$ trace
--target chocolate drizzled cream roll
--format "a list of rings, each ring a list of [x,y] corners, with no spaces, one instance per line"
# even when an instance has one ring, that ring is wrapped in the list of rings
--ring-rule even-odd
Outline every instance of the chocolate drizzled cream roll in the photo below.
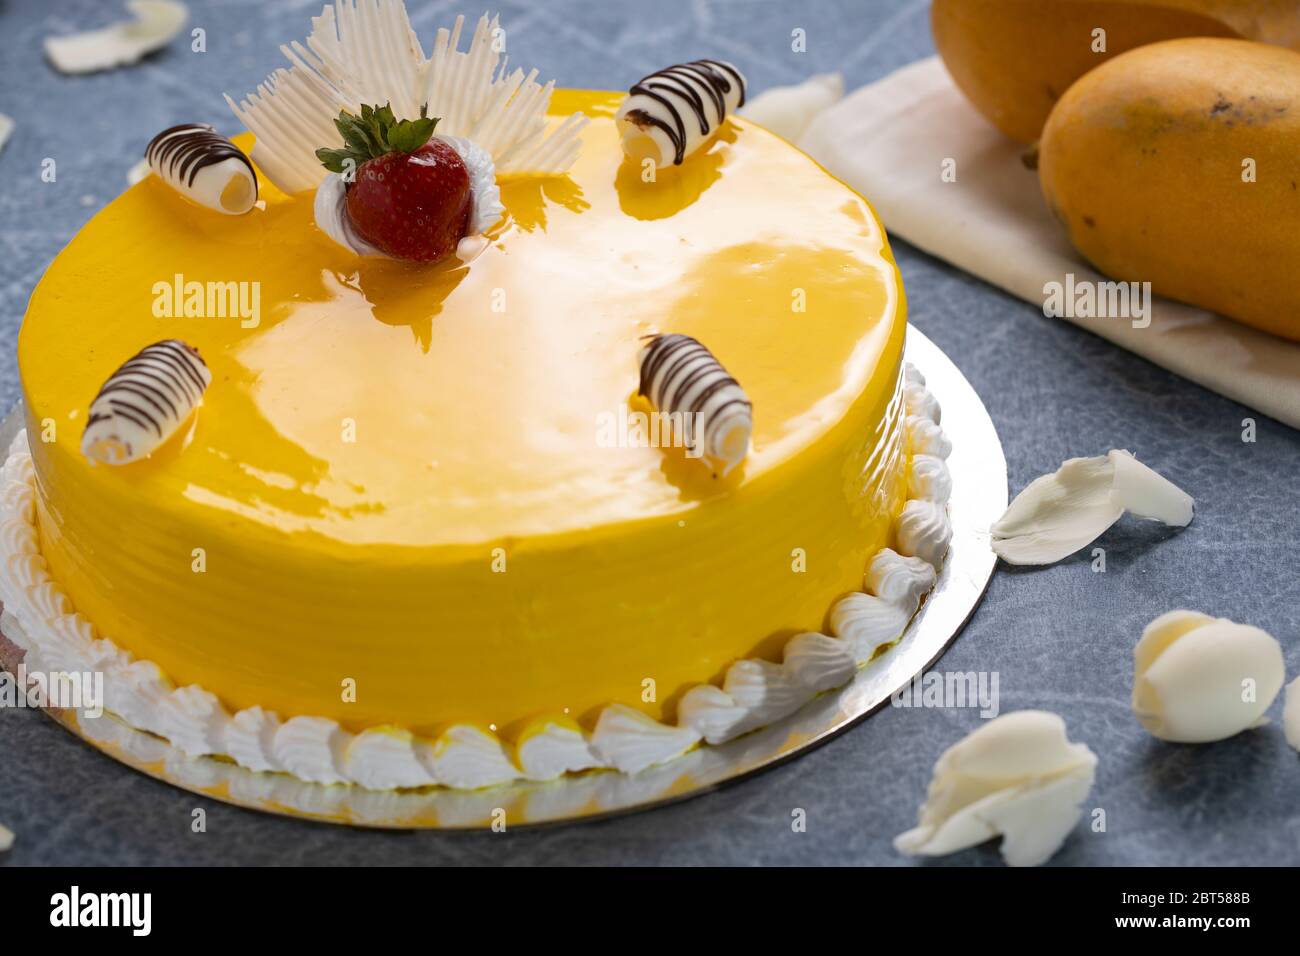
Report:
[[[145,152],[145,158],[151,171],[187,198],[205,207],[227,214],[236,215],[245,213],[251,209],[258,196],[256,176],[248,157],[229,140],[216,133],[212,126],[201,124],[184,124],[162,131],[150,142]]]
[[[725,476],[747,455],[752,429],[752,405],[742,388],[706,347],[693,338],[680,334],[654,335],[641,350],[639,394],[648,398],[658,411],[681,417],[672,419],[674,432],[681,437],[690,452],[703,457]]]
[[[647,76],[634,85],[616,115],[622,134],[623,150],[637,162],[649,157],[659,166],[678,164],[710,139],[726,117],[744,104],[746,84],[743,76],[732,64],[715,60],[699,60],[670,67]]]
[[[125,464],[147,456],[175,433],[198,405],[211,379],[211,373],[195,348],[173,338],[147,346],[121,366],[105,383],[91,404],[81,450],[90,460],[115,465]]]

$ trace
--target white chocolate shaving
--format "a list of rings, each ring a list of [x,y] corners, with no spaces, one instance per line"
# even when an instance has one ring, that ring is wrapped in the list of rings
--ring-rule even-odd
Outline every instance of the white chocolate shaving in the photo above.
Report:
[[[218,135],[212,127],[205,124],[186,124],[165,130],[153,139],[146,150],[145,159],[149,169],[168,185],[188,199],[209,209],[228,215],[239,215],[250,211],[258,197],[257,180],[250,162],[231,141]]]
[[[1276,639],[1260,629],[1186,610],[1174,610],[1158,617],[1147,626],[1134,651],[1135,667],[1132,708],[1140,723],[1156,737],[1173,742],[1196,743],[1220,741],[1259,724],[1282,688],[1285,678],[1282,650]]]
[[[82,442],[82,452],[91,460],[116,465],[126,464],[149,455],[176,432],[198,405],[212,375],[195,348],[173,338],[147,346],[116,370],[92,402]]]
[[[1103,457],[1068,459],[1055,473],[1035,479],[1014,499],[1005,514],[992,527],[992,549],[1010,564],[1041,565],[1057,562],[1097,539],[1128,510],[1137,516],[1181,527],[1190,523],[1194,513],[1194,500],[1171,482],[1138,461],[1127,451],[1113,450]]]
[[[47,57],[58,70],[66,74],[80,74],[105,70],[137,62],[147,54],[166,46],[182,29],[189,17],[185,4],[171,0],[127,0],[126,7],[135,19],[113,24],[103,29],[65,36],[47,37],[43,43]]]
[[[15,126],[13,119],[7,115],[0,113],[0,150],[1,152],[11,136]]]
[[[1300,750],[1300,676],[1287,685],[1283,715],[1283,725],[1285,737],[1288,743],[1299,752]]]
[[[471,139],[492,157],[497,175],[562,176],[577,158],[586,117],[576,113],[553,125],[545,118],[555,84],[537,84],[537,70],[508,72],[500,48],[501,29],[498,18],[480,17],[466,51],[459,49],[465,17],[458,17],[453,30],[439,29],[430,58],[426,58],[401,0],[337,0],[312,21],[312,31],[305,43],[294,42],[280,48],[292,65],[276,71],[239,103],[225,96],[233,112],[258,138],[251,155],[260,170],[284,192],[295,193],[316,188],[327,174],[314,152],[317,148],[340,145],[334,122],[341,109],[357,114],[362,106],[389,103],[398,118],[413,119],[426,104],[429,116],[439,118],[438,135]]]
[[[0,852],[5,852],[12,848],[15,839],[15,835],[11,830],[0,824]]]
[[[1011,866],[1035,866],[1047,861],[1060,847],[1081,816],[1081,805],[1093,785],[1097,759],[1086,745],[1069,742],[1064,721],[1057,715],[1041,711],[1016,711],[991,720],[945,751],[936,763],[925,803],[919,811],[919,826],[896,837],[894,847],[904,854],[932,856],[949,854],[1002,836],[1002,857]]]
[[[646,76],[633,86],[615,116],[621,130],[624,153],[635,162],[650,159],[657,166],[679,165],[711,139],[728,116],[745,103],[745,79],[733,64],[716,60],[698,60],[672,66]]]
[[[642,349],[639,356],[640,377],[639,394],[645,396],[659,412],[668,414],[674,436],[693,456],[702,457],[725,476],[747,455],[753,426],[752,406],[743,389],[704,345],[691,337],[679,334],[655,335]]]

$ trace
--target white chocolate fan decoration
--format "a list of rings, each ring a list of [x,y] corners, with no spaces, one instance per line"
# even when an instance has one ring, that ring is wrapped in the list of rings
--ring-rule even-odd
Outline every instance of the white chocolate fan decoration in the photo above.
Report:
[[[752,429],[752,406],[743,389],[706,347],[693,338],[679,334],[654,335],[641,351],[639,394],[646,397],[658,411],[669,415],[674,434],[693,456],[704,458],[725,476],[747,455]]]
[[[135,461],[148,455],[175,434],[198,405],[212,375],[196,349],[179,340],[169,339],[147,346],[116,370],[100,390],[91,405],[82,443],[83,454],[93,461],[119,465]]]
[[[1127,511],[1141,518],[1159,521],[1170,526],[1183,527],[1191,523],[1195,511],[1192,497],[1124,450],[1113,450],[1103,457],[1068,459],[1055,473],[1037,478],[1017,495],[1004,515],[992,525],[992,549],[1007,563],[1019,565],[1042,565],[1055,563],[1093,542]]]
[[[1285,675],[1282,649],[1275,638],[1258,628],[1188,610],[1172,610],[1148,624],[1134,650],[1135,670],[1131,709],[1144,728],[1159,739],[1182,743],[1201,743],[1222,740],[1264,722],[1266,712],[1284,685]]]
[[[229,140],[216,133],[213,127],[205,124],[182,124],[160,132],[146,147],[145,158],[149,170],[187,199],[218,212],[233,215],[245,214],[252,208],[258,197],[256,174],[247,156]]]
[[[633,85],[615,117],[621,127],[623,151],[635,161],[651,159],[656,166],[678,165],[712,138],[728,116],[745,104],[746,81],[735,65],[719,60],[698,60],[672,66],[648,75]]]
[[[429,116],[439,118],[438,136],[468,138],[492,157],[497,175],[562,176],[576,159],[581,145],[578,134],[589,120],[576,113],[549,128],[546,115],[555,83],[538,84],[536,70],[506,72],[507,62],[502,52],[504,33],[497,18],[480,17],[466,50],[459,49],[465,17],[458,17],[452,30],[438,29],[431,54],[427,59],[400,0],[337,0],[312,20],[312,31],[305,43],[295,42],[280,47],[292,67],[277,70],[239,103],[225,96],[233,112],[258,139],[251,156],[258,167],[279,189],[292,194],[316,188],[327,175],[314,150],[339,143],[334,121],[342,109],[357,114],[363,104],[390,104],[398,118],[414,119],[426,105]]]

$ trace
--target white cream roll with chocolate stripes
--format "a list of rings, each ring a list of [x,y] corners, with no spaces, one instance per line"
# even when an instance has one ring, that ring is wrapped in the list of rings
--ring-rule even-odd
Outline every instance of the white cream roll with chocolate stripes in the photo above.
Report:
[[[105,383],[91,404],[82,443],[83,454],[92,461],[121,465],[146,457],[176,433],[198,405],[211,379],[211,374],[196,348],[173,338],[147,346],[121,366]]]
[[[145,151],[145,158],[150,170],[179,193],[195,203],[224,214],[240,215],[250,211],[258,197],[257,179],[251,161],[234,143],[218,134],[207,124],[182,124],[165,130],[152,139]]]
[[[689,452],[704,459],[724,476],[747,456],[753,427],[752,405],[743,389],[706,347],[692,337],[680,334],[662,334],[651,337],[640,353],[640,379],[638,393],[648,399],[660,413],[670,414],[675,432],[681,435]]]
[[[645,77],[632,87],[615,116],[622,133],[622,146],[628,156],[638,162],[650,157],[657,166],[677,165],[711,139],[726,118],[744,105],[746,85],[743,75],[731,63],[715,60],[699,60],[669,67]]]

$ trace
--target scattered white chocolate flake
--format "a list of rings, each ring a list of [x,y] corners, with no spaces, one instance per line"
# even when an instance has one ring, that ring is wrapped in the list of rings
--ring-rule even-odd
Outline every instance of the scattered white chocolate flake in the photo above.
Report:
[[[537,84],[537,70],[506,72],[506,63],[497,47],[501,31],[498,17],[481,16],[465,51],[459,49],[465,17],[458,17],[452,30],[438,29],[431,54],[427,59],[400,0],[337,0],[312,21],[312,33],[304,44],[296,41],[280,48],[292,65],[276,71],[241,102],[225,96],[233,112],[258,138],[251,155],[260,170],[284,192],[295,193],[316,188],[327,174],[314,150],[341,144],[334,122],[341,110],[358,113],[362,104],[390,104],[398,118],[415,119],[426,104],[429,116],[439,118],[438,136],[468,138],[492,157],[497,175],[553,176],[565,173],[577,157],[586,116],[574,114],[548,128],[546,115],[555,83]]]
[[[919,826],[896,837],[894,847],[904,854],[934,856],[952,853],[1002,836],[1001,854],[1011,866],[1034,866],[1045,862],[1058,850],[1081,816],[1081,805],[1092,788],[1098,759],[1085,744],[1069,742],[1064,721],[1056,714],[1031,710],[1009,713],[988,722],[943,753],[936,764],[926,800],[919,812]]]
[[[844,94],[844,81],[840,73],[814,75],[800,84],[772,88],[758,95],[738,114],[756,122],[790,142],[796,142],[817,115],[840,100]]]
[[[117,465],[135,461],[148,455],[176,432],[198,405],[212,375],[195,348],[173,338],[147,346],[116,370],[106,382],[91,404],[82,443],[83,454],[91,460]]]
[[[1261,629],[1187,610],[1172,610],[1149,623],[1135,649],[1135,675],[1131,706],[1140,723],[1154,736],[1171,742],[1198,743],[1222,740],[1263,723],[1265,713],[1281,689],[1285,679],[1282,649],[1276,640]]]
[[[743,76],[733,64],[716,60],[698,60],[672,66],[646,76],[633,85],[615,116],[621,130],[623,151],[635,162],[650,158],[656,166],[678,165],[712,138],[728,115],[744,105],[746,84]]]
[[[1290,745],[1300,752],[1300,676],[1287,685],[1283,715],[1283,726],[1286,739]]]
[[[12,134],[15,124],[12,118],[4,114],[0,113],[0,151],[6,145]]]
[[[701,456],[725,476],[747,455],[753,426],[751,404],[742,388],[706,347],[693,338],[678,333],[653,336],[639,354],[640,377],[638,394],[645,396],[659,412],[668,414],[675,437],[694,455]]]
[[[4,825],[0,825],[0,852],[8,851],[13,845],[15,838],[14,833]]]
[[[1014,499],[1005,514],[992,527],[992,548],[1003,560],[1016,565],[1044,565],[1059,561],[1095,540],[1127,511],[1137,516],[1180,527],[1190,524],[1194,513],[1194,499],[1172,483],[1135,459],[1129,451],[1113,450],[1103,457],[1068,459],[1055,473],[1035,479]]]
[[[152,139],[145,150],[145,160],[150,170],[184,197],[202,206],[225,214],[236,215],[248,212],[257,200],[258,194],[256,175],[247,156],[229,140],[217,134],[213,127],[205,124],[183,124],[164,130]]]
[[[64,36],[47,37],[44,42],[45,54],[57,69],[66,74],[81,74],[105,70],[137,62],[144,56],[165,46],[182,30],[188,18],[188,10],[184,4],[173,0],[127,0],[126,7],[135,19],[116,23],[102,29]]]

